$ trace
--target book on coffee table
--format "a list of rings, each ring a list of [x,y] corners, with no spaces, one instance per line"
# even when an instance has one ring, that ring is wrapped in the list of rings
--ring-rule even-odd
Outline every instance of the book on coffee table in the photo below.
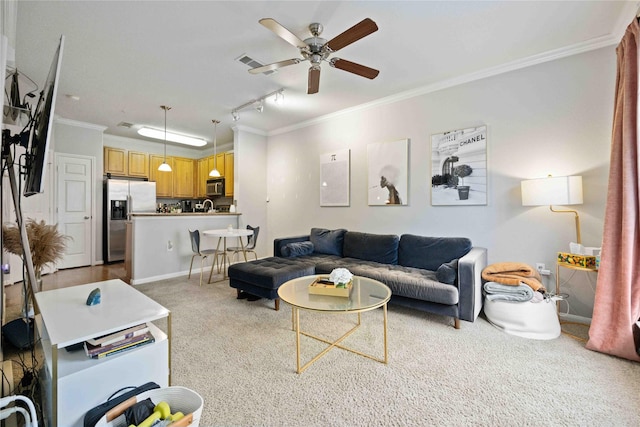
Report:
[[[328,277],[318,277],[309,285],[308,290],[310,294],[324,295],[344,297],[349,297],[351,290],[353,286],[353,280],[349,281],[346,285],[337,285],[330,281]]]

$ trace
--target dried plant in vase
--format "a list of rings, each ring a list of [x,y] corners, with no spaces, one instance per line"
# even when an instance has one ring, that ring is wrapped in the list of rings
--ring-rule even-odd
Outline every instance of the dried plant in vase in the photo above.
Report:
[[[25,226],[27,233],[37,284],[37,290],[41,291],[41,277],[42,269],[45,264],[52,263],[62,259],[69,237],[58,232],[57,225],[51,225],[47,224],[43,221],[39,222],[30,218],[25,221]],[[11,253],[22,257],[23,253],[20,235],[20,230],[17,224],[3,224],[3,245],[6,250]]]

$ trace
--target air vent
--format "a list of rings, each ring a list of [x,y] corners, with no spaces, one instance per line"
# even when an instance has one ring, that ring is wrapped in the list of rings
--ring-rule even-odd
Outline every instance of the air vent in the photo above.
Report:
[[[131,128],[134,126],[132,123],[125,122],[121,122],[117,124],[118,127]]]
[[[242,54],[241,56],[237,58],[237,62],[238,61],[246,65],[250,68],[254,68],[263,66],[264,64],[252,58],[245,54]],[[269,75],[277,71],[275,70],[270,70],[262,73],[261,74],[265,75]]]

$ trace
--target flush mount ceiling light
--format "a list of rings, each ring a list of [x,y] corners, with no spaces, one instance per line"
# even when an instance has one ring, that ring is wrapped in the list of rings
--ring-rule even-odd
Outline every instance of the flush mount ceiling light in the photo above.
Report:
[[[161,107],[164,111],[164,129],[165,134],[164,155],[164,160],[162,164],[158,167],[158,171],[166,172],[170,172],[173,170],[170,166],[166,161],[166,123],[167,111],[171,109],[171,107],[166,106],[162,105]]]
[[[272,92],[261,97],[257,99],[254,99],[239,106],[233,109],[231,113],[233,121],[238,121],[240,117],[239,115],[239,111],[245,108],[251,107],[257,109],[255,110],[261,113],[265,110],[264,109],[265,100],[272,99],[276,105],[282,105],[284,101],[284,88]]]
[[[174,142],[186,145],[194,146],[199,147],[206,145],[207,141],[203,139],[184,135],[166,131],[166,123],[165,125],[165,130],[160,130],[152,128],[147,127],[143,127],[138,130],[138,134],[151,138],[162,140]],[[171,109],[170,106],[166,108]]]

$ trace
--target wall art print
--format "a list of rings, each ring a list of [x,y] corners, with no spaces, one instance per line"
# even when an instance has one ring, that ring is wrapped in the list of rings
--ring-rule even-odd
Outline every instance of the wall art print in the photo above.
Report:
[[[487,126],[480,126],[471,128],[456,130],[432,135],[431,140],[432,155],[431,202],[433,206],[452,205],[487,205]]]
[[[368,205],[375,206],[408,205],[408,139],[391,142],[375,143],[367,145],[368,165]]]
[[[350,202],[350,149],[344,149],[329,153],[320,155],[320,206],[349,206]]]

